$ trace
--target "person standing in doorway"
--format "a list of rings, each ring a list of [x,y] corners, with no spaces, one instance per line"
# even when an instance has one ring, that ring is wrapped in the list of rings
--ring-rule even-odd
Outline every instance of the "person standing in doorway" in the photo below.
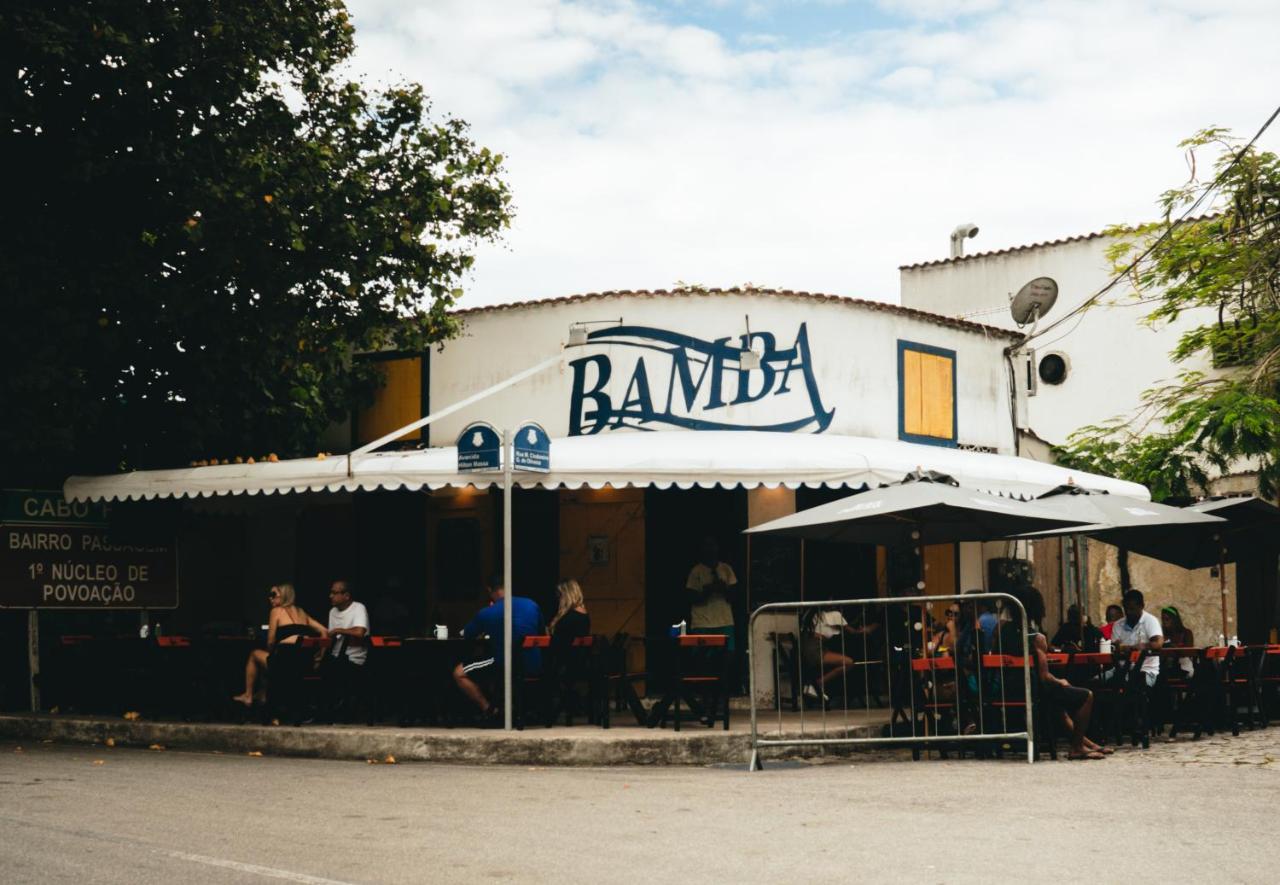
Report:
[[[718,544],[714,538],[708,537],[703,540],[699,561],[692,568],[686,581],[686,589],[692,596],[689,621],[689,632],[726,635],[726,648],[732,652],[735,648],[735,620],[731,602],[737,583],[736,576],[731,566],[720,559]]]

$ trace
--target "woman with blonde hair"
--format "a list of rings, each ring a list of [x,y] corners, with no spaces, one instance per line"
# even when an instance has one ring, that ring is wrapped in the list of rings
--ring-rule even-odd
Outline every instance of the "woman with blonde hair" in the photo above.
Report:
[[[251,652],[245,665],[245,691],[232,699],[250,707],[254,703],[255,688],[259,675],[267,671],[270,653],[280,646],[297,644],[304,635],[318,634],[323,637],[329,635],[326,627],[313,619],[297,604],[294,586],[286,583],[271,587],[268,596],[271,606],[268,623],[267,649],[256,649]]]
[[[574,640],[590,635],[590,618],[585,605],[582,588],[576,580],[570,579],[557,585],[558,609],[547,628],[552,635],[549,662],[555,711],[551,712],[550,721],[557,719],[559,709],[564,709],[568,722],[581,701],[571,687],[584,677],[587,649],[573,649]]]
[[[558,603],[558,611],[549,624],[549,631],[555,636],[561,628],[567,633],[573,634],[573,638],[590,634],[590,619],[585,606],[583,592],[579,583],[572,578],[557,585]],[[567,621],[562,628],[560,624]]]

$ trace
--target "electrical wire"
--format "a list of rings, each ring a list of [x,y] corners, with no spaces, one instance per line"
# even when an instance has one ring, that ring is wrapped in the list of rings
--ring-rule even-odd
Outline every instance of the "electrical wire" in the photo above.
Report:
[[[1100,289],[1066,314],[1023,339],[1020,345],[1025,346],[1033,340],[1040,337],[1086,310],[1133,272],[1135,268],[1155,251],[1180,226],[1192,215],[1198,211],[1202,202],[1213,192],[1280,115],[1280,106],[1277,106],[1262,126],[1248,143],[1236,153],[1231,162],[1225,167],[1208,187],[1203,190],[1193,203],[1127,266]]]

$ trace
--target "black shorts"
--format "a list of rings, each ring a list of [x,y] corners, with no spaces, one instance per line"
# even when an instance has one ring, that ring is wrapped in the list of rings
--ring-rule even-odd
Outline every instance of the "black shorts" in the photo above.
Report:
[[[1042,684],[1042,692],[1046,700],[1060,707],[1068,713],[1075,713],[1091,695],[1088,689],[1070,685],[1064,686],[1055,681]]]

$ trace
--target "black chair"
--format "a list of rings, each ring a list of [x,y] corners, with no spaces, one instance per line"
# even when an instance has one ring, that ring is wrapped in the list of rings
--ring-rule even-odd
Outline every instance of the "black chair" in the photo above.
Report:
[[[516,730],[522,730],[531,719],[536,719],[547,728],[553,726],[553,679],[546,668],[548,652],[552,638],[548,635],[531,635],[516,639],[512,655],[513,709],[512,721]],[[535,671],[526,666],[526,654],[535,651],[540,654],[542,667]]]
[[[631,671],[628,664],[628,652],[632,639],[627,633],[617,633],[611,641],[597,636],[597,654],[596,663],[601,686],[601,724],[603,728],[610,729],[612,722],[612,712],[622,712],[629,709],[640,726],[648,723],[648,714],[636,689],[636,685],[649,679],[646,671]]]
[[[553,718],[563,713],[565,725],[572,725],[576,715],[581,712],[589,723],[600,723],[606,714],[600,707],[608,707],[600,666],[600,651],[605,643],[603,637],[589,635],[575,638],[567,648],[557,646],[553,639],[550,654],[544,664],[551,682]]]
[[[681,723],[684,718],[683,706],[688,708],[691,720],[701,721],[709,727],[714,727],[717,720],[721,721],[725,731],[729,730],[730,660],[727,637],[721,634],[691,634],[674,637],[674,674],[670,694],[660,702],[655,711],[657,718],[656,724],[661,726],[670,718],[676,731],[680,731]]]
[[[267,710],[270,718],[298,726],[311,716],[314,705],[314,693],[318,686],[320,679],[315,667],[315,658],[318,650],[327,650],[330,642],[314,637],[302,637],[297,643],[277,644],[270,654],[268,661],[268,677],[269,681]]]

